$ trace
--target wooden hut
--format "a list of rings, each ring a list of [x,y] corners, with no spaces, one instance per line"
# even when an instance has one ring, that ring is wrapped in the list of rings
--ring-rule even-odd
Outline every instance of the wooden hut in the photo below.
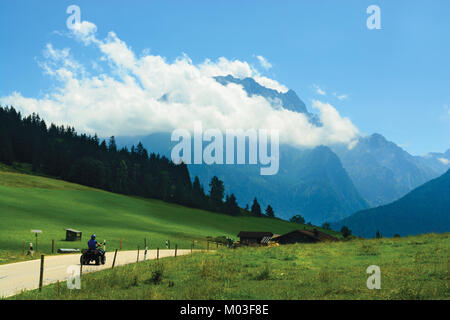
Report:
[[[237,235],[240,239],[240,244],[246,245],[267,244],[270,239],[272,238],[273,234],[272,232],[262,232],[246,231],[242,231]]]
[[[312,230],[295,230],[280,236],[272,238],[272,240],[280,244],[306,243],[314,243],[322,241],[337,241],[338,239],[326,233],[317,230],[316,228]]]
[[[66,229],[66,241],[81,241],[82,236],[82,232],[77,230],[71,229]]]

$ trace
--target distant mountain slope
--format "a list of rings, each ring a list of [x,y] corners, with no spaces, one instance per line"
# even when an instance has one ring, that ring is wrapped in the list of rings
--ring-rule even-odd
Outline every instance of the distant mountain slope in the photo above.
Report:
[[[214,174],[224,181],[227,192],[233,192],[236,196],[239,204],[243,207],[247,204],[251,205],[255,195],[264,209],[269,204],[274,208],[277,216],[287,219],[296,214],[302,214],[307,221],[317,224],[327,221],[336,221],[362,209],[368,208],[367,204],[357,191],[338,158],[328,147],[321,146],[313,149],[300,149],[282,145],[280,149],[280,156],[279,171],[277,175],[269,176],[260,176],[260,165],[187,165],[191,178],[198,176],[205,189],[210,190],[208,185]],[[118,145],[130,145],[140,140],[150,151],[170,156],[171,149],[170,134],[159,133],[144,137],[128,138],[117,138]]]
[[[361,137],[356,145],[350,149],[346,146],[333,147],[333,151],[336,152],[361,195],[368,201],[371,206],[376,206],[388,203],[400,198],[416,187],[438,176],[444,172],[445,166],[440,168],[434,168],[428,164],[426,160],[420,157],[412,156],[394,143],[387,140],[380,134],[375,134],[365,137]]]
[[[437,233],[450,231],[450,170],[443,175],[415,189],[400,199],[390,204],[358,212],[332,225],[333,229],[338,229],[344,225],[348,226],[357,235],[368,237],[374,237],[377,229],[385,236],[392,236],[396,233],[402,235],[410,235],[435,232]]]
[[[325,221],[336,221],[359,210],[368,208],[367,204],[359,194],[337,157],[328,147],[321,146],[313,149],[301,150],[287,146],[280,146],[280,169],[277,175],[269,176],[260,176],[259,171],[259,166],[241,165],[228,166],[220,165],[187,165],[192,177],[197,175],[206,187],[212,176],[216,175],[225,182],[226,189],[235,192],[238,196],[238,201],[241,206],[251,205],[255,195],[264,209],[269,203],[275,210],[277,215],[284,218],[289,218],[296,214],[301,214],[306,220],[318,225]]]
[[[423,156],[416,156],[415,158],[418,163],[421,163],[440,175],[447,171],[450,167],[450,149],[448,149],[445,153],[441,153],[433,152],[427,154]]]

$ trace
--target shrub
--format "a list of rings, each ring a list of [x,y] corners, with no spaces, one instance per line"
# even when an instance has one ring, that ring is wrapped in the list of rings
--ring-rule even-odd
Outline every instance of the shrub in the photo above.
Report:
[[[347,226],[343,226],[341,229],[341,232],[344,238],[348,238],[352,233],[352,232]]]
[[[153,266],[152,274],[151,276],[147,281],[147,282],[155,284],[159,284],[162,280],[164,273],[164,266],[161,264],[158,263]]]
[[[296,215],[292,217],[291,217],[289,221],[295,223],[303,224],[305,223],[305,219],[300,215]]]

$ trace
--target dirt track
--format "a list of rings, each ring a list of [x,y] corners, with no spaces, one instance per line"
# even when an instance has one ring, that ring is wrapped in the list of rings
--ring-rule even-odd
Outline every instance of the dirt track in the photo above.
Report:
[[[24,290],[29,290],[39,288],[40,259],[29,261],[0,265],[0,297],[6,297],[14,295]],[[67,267],[75,265],[80,267],[80,254],[67,254],[69,255],[49,256],[45,257],[44,264],[44,276],[43,285],[57,282],[57,280],[64,281],[68,278]],[[116,259],[115,266],[137,262],[137,250],[133,251],[118,251]],[[93,264],[87,266],[83,266],[83,273],[99,271],[112,267],[114,252],[106,252],[106,264],[97,266]],[[159,250],[159,258],[174,256],[174,250]],[[156,259],[156,250],[148,250],[146,259]],[[179,249],[176,256],[188,254],[192,251]],[[143,261],[145,253],[141,250],[139,254],[139,261]]]

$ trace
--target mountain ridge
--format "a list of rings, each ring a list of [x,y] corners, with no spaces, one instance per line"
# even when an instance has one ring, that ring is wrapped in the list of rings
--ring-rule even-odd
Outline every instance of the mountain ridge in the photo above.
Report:
[[[377,230],[383,235],[390,237],[398,234],[402,236],[407,235],[412,235],[435,232],[450,232],[450,216],[449,212],[450,204],[450,168],[446,173],[416,188],[401,198],[389,204],[357,212],[346,218],[331,224],[332,228],[336,230],[345,225],[351,229],[355,234],[366,237],[374,237]]]
[[[434,169],[427,164],[423,158],[411,155],[396,144],[388,140],[378,132],[371,135],[359,138],[356,144],[351,149],[343,145],[337,146],[333,146],[332,149],[340,158],[345,168],[363,197],[368,201],[371,206],[377,206],[391,202],[403,196],[416,187],[440,175],[445,167],[441,167]]]

